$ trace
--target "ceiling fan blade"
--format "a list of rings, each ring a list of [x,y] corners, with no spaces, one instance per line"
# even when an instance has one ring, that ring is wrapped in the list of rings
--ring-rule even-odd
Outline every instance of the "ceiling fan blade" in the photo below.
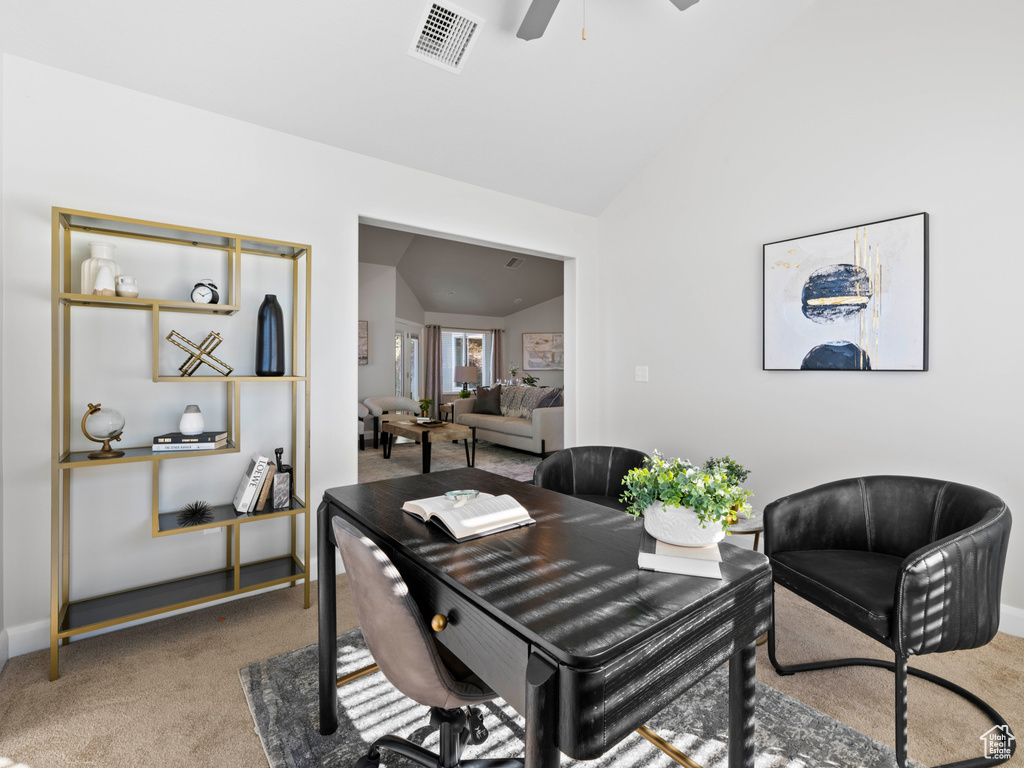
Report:
[[[560,0],[533,0],[521,24],[516,36],[521,39],[528,40],[540,38],[543,34]],[[685,0],[678,0],[685,3]]]
[[[681,11],[685,10],[688,8],[696,4],[700,0],[669,0]]]

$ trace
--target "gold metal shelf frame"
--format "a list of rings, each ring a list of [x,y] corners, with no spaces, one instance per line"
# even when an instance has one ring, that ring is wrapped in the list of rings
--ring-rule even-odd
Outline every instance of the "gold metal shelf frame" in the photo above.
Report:
[[[307,244],[247,236],[57,207],[52,208],[52,365],[51,608],[50,680],[59,675],[59,647],[73,636],[281,584],[304,584],[303,607],[310,608],[310,510],[304,500],[310,497],[310,345],[311,247]],[[152,379],[153,383],[214,382],[224,384],[229,442],[223,449],[198,452],[154,452],[150,446],[127,448],[123,457],[98,460],[87,459],[88,451],[70,451],[73,415],[70,398],[72,312],[97,307],[150,312],[152,321]],[[73,471],[148,461],[152,464],[152,534],[154,538],[210,528],[226,528],[225,567],[114,593],[70,601],[71,480]],[[302,478],[295,478],[296,494],[289,509],[251,516],[236,516],[230,504],[215,506],[213,522],[188,528],[177,524],[175,512],[159,509],[160,467],[165,460],[206,458],[240,451],[241,386],[269,382],[289,382],[291,389],[291,446],[303,456]],[[184,378],[159,374],[160,312],[233,316],[241,310],[242,254],[291,260],[292,332],[291,375],[277,377],[201,375]],[[72,293],[71,239],[74,232],[218,251],[226,254],[228,277],[225,304],[207,305],[157,297],[94,296]],[[242,525],[290,517],[290,553],[274,558],[243,564],[240,543]],[[300,357],[299,327],[305,321]],[[297,430],[301,408],[303,432]],[[304,306],[304,318],[299,315],[300,303]],[[297,547],[302,536],[302,558]],[[298,518],[303,517],[301,533]]]

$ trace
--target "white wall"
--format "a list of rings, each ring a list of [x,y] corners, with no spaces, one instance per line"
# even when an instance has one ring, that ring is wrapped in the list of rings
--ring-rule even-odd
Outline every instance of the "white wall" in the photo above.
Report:
[[[1024,284],[1020,215],[1023,205],[1024,60],[1019,43],[1024,7],[1018,0],[867,0],[855,3],[815,3],[703,116],[652,163],[602,216],[606,230],[596,299],[606,310],[605,408],[583,410],[601,421],[580,425],[580,443],[591,430],[613,442],[698,459],[727,452],[750,468],[756,504],[832,479],[874,473],[923,475],[970,483],[998,493],[1018,515],[1024,512],[1024,474],[1020,473],[1024,366],[1017,287]],[[930,371],[923,373],[762,372],[762,243],[918,212],[930,213]],[[1011,616],[1024,617],[1024,534],[1018,525],[1012,536],[1002,596]],[[650,383],[634,383],[634,365],[650,365]],[[831,427],[838,411],[846,412],[847,426],[838,432]],[[594,335],[578,350],[582,359],[594,350]],[[581,304],[592,294],[579,282]]]
[[[0,671],[4,667],[9,655],[9,643],[4,610],[4,567],[3,472],[0,470]],[[4,252],[4,187],[4,148],[3,131],[0,130],[0,295],[3,295]],[[3,330],[4,326],[3,309],[0,307],[0,404],[3,397]],[[0,54],[0,129],[3,126],[4,106],[4,71],[5,57]],[[0,439],[0,469],[3,465],[3,441]],[[0,434],[3,434],[3,413],[0,407]]]
[[[523,357],[522,334],[532,332],[564,332],[564,297],[558,297],[505,317],[505,361],[515,361],[522,371]],[[564,371],[559,370],[529,372],[539,378],[538,386],[553,387],[560,387],[564,385]]]
[[[428,325],[435,324],[447,328],[451,328],[475,330],[491,330],[497,328],[504,328],[502,317],[470,315],[453,313],[432,312],[428,311],[424,315],[424,324]]]
[[[396,271],[396,317],[418,325],[424,325],[424,309],[414,293],[402,276]]]
[[[328,487],[356,481],[356,442],[337,438],[351,432],[352,404],[358,395],[355,328],[359,315],[358,221],[360,216],[586,261],[598,224],[592,219],[371,159],[8,56],[5,61],[3,139],[4,313],[19,320],[3,328],[3,402],[4,616],[14,654],[44,647],[48,643],[50,488],[49,408],[50,208],[54,205],[310,243],[313,247],[312,466],[313,501]],[[81,549],[73,556],[72,592],[99,580],[143,582],[155,573],[190,570],[204,556],[219,564],[224,552],[191,545],[192,533],[155,540],[133,536],[149,522],[149,506],[126,508],[111,503],[75,507],[74,516],[117,543],[128,524],[133,531],[119,557],[100,562]],[[272,546],[284,537],[247,529],[246,536],[256,546]],[[143,413],[149,400],[144,397],[120,405]],[[211,480],[198,470],[196,484]],[[133,352],[148,357],[145,345]],[[98,471],[121,473],[121,467]]]
[[[359,319],[368,321],[368,364],[358,366],[358,397],[360,401],[372,396],[393,395],[395,388],[394,378],[395,374],[394,347],[396,308],[396,268],[387,266],[368,263],[359,263]]]

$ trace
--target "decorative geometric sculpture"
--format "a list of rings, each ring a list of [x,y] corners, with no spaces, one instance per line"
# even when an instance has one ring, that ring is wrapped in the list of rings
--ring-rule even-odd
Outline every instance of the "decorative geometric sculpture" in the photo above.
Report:
[[[224,376],[229,376],[234,369],[211,354],[224,339],[215,332],[210,332],[201,344],[197,344],[177,332],[172,330],[166,339],[191,355],[179,368],[182,376],[191,376],[199,366],[205,363]]]

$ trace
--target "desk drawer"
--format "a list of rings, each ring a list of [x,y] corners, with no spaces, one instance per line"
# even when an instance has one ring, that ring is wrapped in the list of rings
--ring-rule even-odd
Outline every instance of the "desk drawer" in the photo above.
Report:
[[[520,714],[525,713],[525,677],[530,647],[527,642],[462,596],[433,577],[427,576],[399,554],[392,552],[390,556],[401,573],[428,626],[435,615],[440,614],[448,617],[448,625],[443,631],[434,633],[435,638],[462,661]]]

